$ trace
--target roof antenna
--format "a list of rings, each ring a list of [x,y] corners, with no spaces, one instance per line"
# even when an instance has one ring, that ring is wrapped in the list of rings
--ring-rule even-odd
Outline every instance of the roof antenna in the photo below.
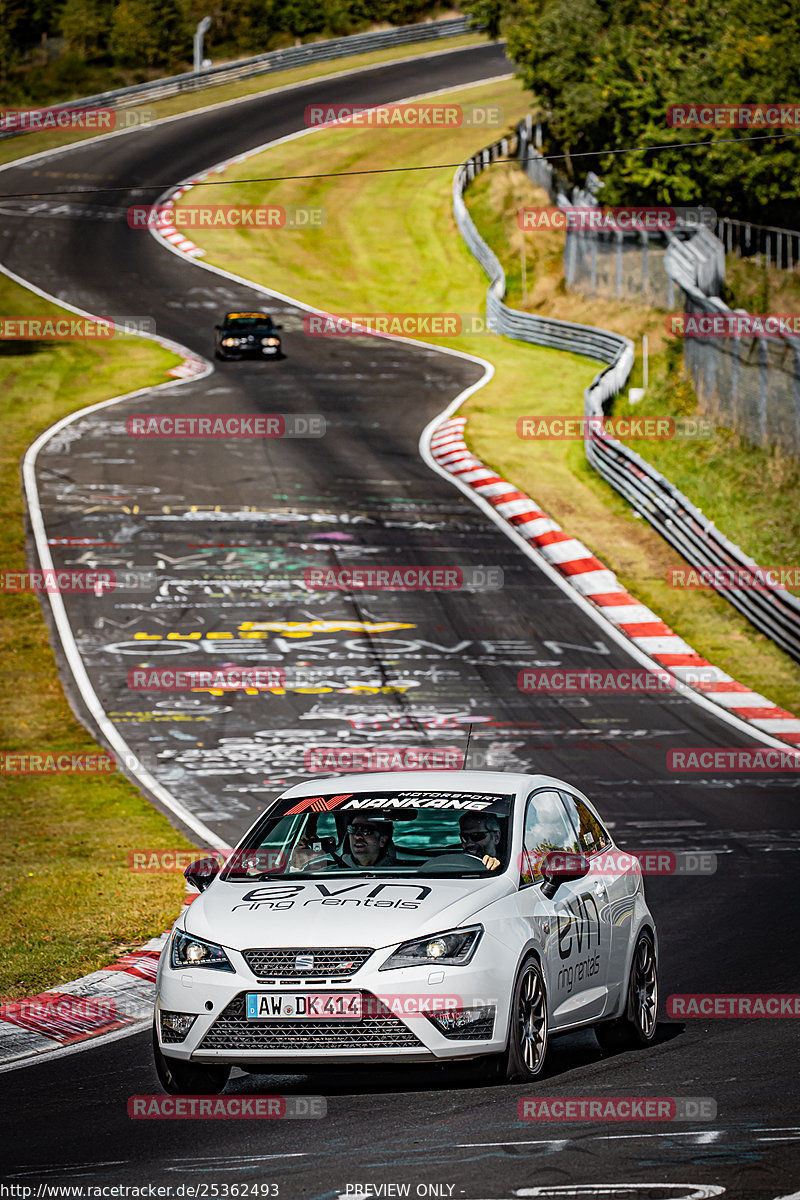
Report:
[[[472,723],[468,723],[468,733],[466,746],[464,754],[462,770],[466,770],[472,730]]]

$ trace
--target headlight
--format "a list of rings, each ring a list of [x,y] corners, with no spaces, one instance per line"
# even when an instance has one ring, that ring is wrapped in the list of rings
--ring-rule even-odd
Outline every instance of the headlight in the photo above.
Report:
[[[232,338],[226,338],[222,340],[222,345],[223,345],[228,347],[238,345],[238,339]]]
[[[393,953],[379,969],[384,970],[413,966],[458,966],[467,964],[471,959],[483,932],[483,926],[476,926],[468,929],[451,931],[404,943]]]
[[[267,338],[262,338],[262,345],[272,346],[276,346],[280,344],[280,339],[275,337],[271,337]]]
[[[221,946],[192,937],[178,930],[173,937],[170,962],[173,968],[203,967],[233,972],[234,969]]]

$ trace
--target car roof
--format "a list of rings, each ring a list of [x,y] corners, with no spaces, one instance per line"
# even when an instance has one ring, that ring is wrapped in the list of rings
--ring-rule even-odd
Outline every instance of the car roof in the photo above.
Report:
[[[271,315],[261,311],[234,311],[225,313],[224,319],[226,320],[238,318],[262,318],[266,320],[271,320]]]
[[[418,791],[475,792],[503,794],[520,794],[538,786],[569,786],[566,782],[544,774],[529,774],[493,771],[459,770],[417,770],[419,771],[372,772],[313,779],[297,784],[281,795],[285,797],[298,797],[334,791],[362,792],[378,790],[385,791]]]

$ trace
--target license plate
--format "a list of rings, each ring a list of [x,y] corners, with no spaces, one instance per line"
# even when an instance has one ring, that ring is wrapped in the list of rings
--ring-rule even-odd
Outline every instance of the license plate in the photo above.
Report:
[[[345,1019],[360,1020],[362,1016],[362,997],[360,993],[343,993],[322,992],[318,993],[246,993],[246,1017],[253,1020],[284,1020]]]

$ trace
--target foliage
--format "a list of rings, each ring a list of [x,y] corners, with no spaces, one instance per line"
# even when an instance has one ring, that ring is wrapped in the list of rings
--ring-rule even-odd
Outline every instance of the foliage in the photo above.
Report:
[[[670,104],[796,103],[800,82],[800,8],[789,0],[734,0],[723,6],[710,6],[700,0],[679,0],[673,5],[647,0],[471,0],[470,13],[485,20],[496,9],[520,78],[546,116],[545,152],[564,156],[559,165],[577,183],[591,169],[604,180],[603,201],[609,204],[631,203],[703,204],[729,216],[797,227],[796,199],[800,184],[800,139],[791,131],[767,140],[746,140],[755,130],[726,128],[710,129],[670,128],[665,117]],[[631,147],[632,153],[608,153]]]
[[[205,53],[214,60],[235,58],[312,38],[345,36],[374,24],[405,25],[437,14],[438,0],[242,0],[231,6],[220,0],[37,0],[0,0],[0,103],[43,103],[85,94],[86,87],[98,91],[120,86],[119,73],[134,72],[142,76],[191,69],[193,34],[199,20],[208,14],[213,20],[204,42]]]

